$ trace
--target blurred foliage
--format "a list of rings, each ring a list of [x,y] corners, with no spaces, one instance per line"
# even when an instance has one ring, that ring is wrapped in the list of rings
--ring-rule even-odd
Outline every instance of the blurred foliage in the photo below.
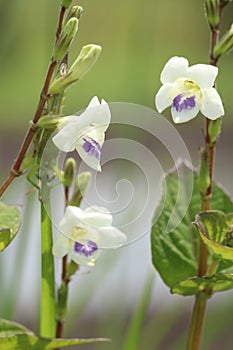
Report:
[[[109,101],[133,102],[154,108],[154,95],[160,85],[159,76],[164,63],[173,55],[179,55],[187,57],[191,64],[199,62],[208,62],[209,32],[207,23],[203,15],[204,7],[202,0],[190,1],[183,0],[167,2],[148,0],[144,3],[138,0],[127,0],[114,2],[105,0],[93,1],[80,0],[77,4],[83,6],[84,10],[79,29],[78,37],[70,55],[71,62],[75,59],[83,45],[90,43],[95,43],[103,46],[103,51],[98,62],[91,72],[77,85],[71,88],[67,101],[66,114],[75,112],[86,106],[92,96],[97,95]],[[0,34],[1,52],[0,56],[1,74],[0,94],[1,98],[1,110],[0,115],[2,128],[9,129],[13,121],[18,128],[23,130],[34,113],[52,49],[54,34],[60,0],[42,0],[38,1],[18,0],[10,1],[0,0]],[[218,87],[222,96],[229,115],[232,110],[231,97],[231,68],[232,56],[228,55],[220,62],[220,74],[218,82]],[[230,25],[233,3],[226,9],[223,20],[223,33]]]

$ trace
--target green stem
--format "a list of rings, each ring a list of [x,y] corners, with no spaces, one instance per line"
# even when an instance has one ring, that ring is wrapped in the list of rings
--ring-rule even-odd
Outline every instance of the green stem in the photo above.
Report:
[[[188,340],[186,350],[198,350],[200,346],[205,314],[207,300],[211,294],[211,290],[206,290],[205,292],[201,292],[196,294],[195,300],[189,332]],[[212,184],[215,152],[216,144],[212,145],[209,133],[209,127],[212,121],[206,117],[205,140],[205,146],[208,153],[208,161],[209,175],[210,183],[205,193],[202,198],[201,205],[201,211],[211,210]],[[218,265],[213,262],[208,271],[208,267],[207,263],[208,259],[208,251],[207,247],[199,237],[198,271],[198,277],[201,277],[207,274],[207,271],[213,273],[214,273]],[[216,66],[218,63],[218,59],[214,59],[214,55],[213,54],[215,45],[217,44],[219,37],[220,19],[217,27],[211,30],[210,55],[210,64]],[[219,18],[221,18],[223,8],[219,3]]]
[[[41,286],[41,296],[40,319],[40,336],[48,338],[54,338],[56,330],[56,323],[55,300],[55,288],[54,265],[54,258],[52,252],[52,246],[53,242],[52,235],[52,225],[51,220],[47,211],[48,209],[48,202],[45,209],[44,204],[45,203],[41,202],[41,253],[42,263]]]
[[[196,296],[195,302],[193,310],[192,319],[191,323],[190,328],[189,336],[186,348],[186,350],[198,350],[200,347],[202,333],[203,325],[205,314],[206,303],[208,298],[208,295],[204,293],[198,293]]]
[[[64,328],[64,318],[67,311],[68,290],[68,285],[70,281],[70,278],[68,277],[67,270],[67,255],[65,255],[62,260],[62,276],[61,281],[62,279],[61,285],[58,291],[58,299],[57,312],[58,310],[57,319],[56,334],[56,338],[60,338],[63,336]],[[69,200],[69,187],[65,186],[64,188],[65,192],[65,201],[67,207]],[[60,349],[55,349],[58,350]]]

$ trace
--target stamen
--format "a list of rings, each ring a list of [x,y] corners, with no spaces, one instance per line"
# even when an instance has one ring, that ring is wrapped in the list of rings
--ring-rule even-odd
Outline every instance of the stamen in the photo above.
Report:
[[[91,155],[98,159],[102,158],[101,157],[101,148],[99,143],[93,139],[91,138],[83,138],[84,141],[83,148],[85,151],[86,152]]]
[[[177,112],[181,112],[184,110],[190,110],[194,108],[196,106],[195,95],[190,97],[186,97],[184,93],[177,95],[173,100],[173,108],[175,108]]]
[[[92,241],[88,241],[87,244],[82,244],[78,242],[75,242],[74,245],[74,249],[78,254],[83,255],[87,257],[89,257],[93,255],[98,249],[98,247],[96,243]]]

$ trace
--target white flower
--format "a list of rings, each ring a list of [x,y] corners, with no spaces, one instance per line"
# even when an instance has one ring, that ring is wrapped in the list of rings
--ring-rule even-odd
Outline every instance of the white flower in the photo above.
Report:
[[[67,206],[64,216],[60,223],[60,232],[53,246],[53,253],[55,257],[60,258],[64,257],[65,255],[69,253],[73,261],[80,265],[89,266],[94,266],[97,259],[102,248],[116,248],[122,246],[126,241],[126,236],[119,230],[112,226],[112,216],[105,208],[92,207],[88,208],[84,211],[77,207],[71,206]]]
[[[63,118],[64,122],[60,130],[53,138],[54,144],[61,150],[65,152],[77,151],[82,159],[87,165],[96,170],[101,171],[100,162],[101,154],[101,150],[105,137],[105,132],[109,125],[111,117],[110,109],[107,103],[102,99],[100,103],[97,97],[93,97],[85,111],[79,116],[74,115]]]
[[[189,67],[188,59],[181,57],[172,57],[163,68],[160,79],[163,84],[157,93],[155,101],[157,110],[161,112],[170,105],[172,105],[171,113],[175,123],[181,123],[186,122],[192,119],[197,115],[199,111],[207,118],[214,120],[225,114],[220,96],[213,86],[218,72],[218,68],[211,65],[201,64],[197,64]]]

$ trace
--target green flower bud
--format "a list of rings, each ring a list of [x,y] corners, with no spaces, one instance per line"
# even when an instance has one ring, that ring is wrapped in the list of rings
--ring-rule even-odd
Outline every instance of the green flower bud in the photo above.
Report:
[[[64,57],[68,50],[70,45],[78,30],[78,19],[74,17],[72,17],[65,25],[54,49],[53,56],[56,60],[60,60]]]
[[[219,58],[224,55],[228,53],[232,50],[233,46],[233,23],[230,28],[226,34],[221,38],[214,48],[214,58]]]
[[[69,187],[72,186],[73,181],[74,177],[74,175],[76,167],[76,163],[75,159],[71,158],[68,158],[65,163],[64,170],[64,185],[65,187]]]
[[[206,149],[201,149],[200,152],[200,166],[199,177],[199,181],[198,185],[200,193],[203,195],[205,195],[208,188],[210,184],[209,168],[209,164],[208,153]]]
[[[66,88],[75,82],[83,78],[93,66],[97,60],[99,56],[102,49],[99,45],[90,44],[83,47],[78,57],[69,70],[67,74],[55,80],[54,81],[51,85],[49,91],[49,93],[54,94],[59,94],[63,92]]]
[[[66,9],[71,5],[72,1],[73,0],[61,0],[61,6],[65,7]]]
[[[79,268],[79,266],[80,265],[76,264],[72,259],[68,265],[67,270],[67,274],[69,279],[76,273]]]
[[[74,17],[78,19],[79,20],[82,14],[83,10],[83,8],[79,6],[72,6],[69,11],[66,18],[66,22],[67,22],[72,18]]]
[[[219,23],[220,18],[219,15],[219,0],[205,0],[205,4],[207,19],[209,24],[211,28],[215,28]]]
[[[211,121],[209,125],[208,132],[210,139],[211,144],[214,144],[217,140],[221,132],[221,130],[222,118],[218,118],[218,119]]]
[[[84,173],[80,173],[77,177],[76,183],[73,194],[69,202],[69,205],[78,206],[79,206],[83,197],[89,186],[91,178],[91,173],[89,172],[82,172]]]

